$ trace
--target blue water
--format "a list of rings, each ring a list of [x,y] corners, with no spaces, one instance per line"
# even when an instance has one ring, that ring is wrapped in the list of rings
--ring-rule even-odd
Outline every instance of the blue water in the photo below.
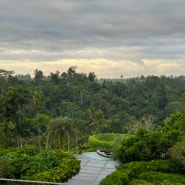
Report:
[[[99,155],[95,152],[86,152],[88,153],[83,153],[82,156],[83,157],[96,160],[101,161],[108,161],[113,162],[113,160],[109,158],[103,157]]]

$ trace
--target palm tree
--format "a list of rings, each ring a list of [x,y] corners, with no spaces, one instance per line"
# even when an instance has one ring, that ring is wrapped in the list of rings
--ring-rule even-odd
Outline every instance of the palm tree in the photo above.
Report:
[[[41,148],[40,133],[40,127],[38,119],[39,114],[39,110],[43,104],[43,97],[41,93],[38,92],[34,94],[33,97],[33,101],[34,107],[36,111],[36,118],[37,130],[38,142],[39,148]]]
[[[90,126],[94,127],[94,132],[96,133],[100,133],[102,129],[107,127],[107,122],[109,122],[105,119],[104,112],[101,110],[100,109],[96,110],[93,108],[91,109],[89,109],[90,119]]]
[[[66,117],[58,117],[58,118],[51,120],[51,121],[48,127],[47,132],[46,143],[46,147],[49,147],[50,143],[53,147],[57,147],[57,145],[59,149],[61,149],[61,145],[64,151],[65,148],[65,144],[67,143],[67,149],[69,152],[70,148],[70,142],[71,136],[75,134],[74,124],[73,123],[73,119]]]

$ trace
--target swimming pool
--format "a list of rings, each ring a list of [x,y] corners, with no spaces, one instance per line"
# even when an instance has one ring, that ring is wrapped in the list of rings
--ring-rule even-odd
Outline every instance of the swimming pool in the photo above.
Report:
[[[81,157],[95,160],[102,161],[106,161],[115,162],[113,160],[109,158],[103,157],[97,154],[97,152],[86,152],[88,153],[83,153],[82,152]]]

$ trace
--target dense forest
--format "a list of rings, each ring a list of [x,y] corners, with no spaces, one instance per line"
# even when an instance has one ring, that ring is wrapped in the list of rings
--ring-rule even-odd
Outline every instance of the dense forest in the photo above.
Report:
[[[63,151],[68,151],[77,152],[90,149],[88,142],[89,137],[96,134],[113,133],[130,136],[115,143],[119,146],[115,146],[114,157],[124,164],[128,162],[160,160],[168,157],[169,150],[172,146],[179,148],[178,144],[184,136],[185,102],[185,76],[142,76],[135,78],[121,79],[98,79],[95,72],[86,73],[77,73],[77,66],[72,66],[65,72],[51,72],[49,76],[45,76],[43,71],[36,69],[32,78],[28,75],[14,75],[14,71],[7,71],[0,68],[0,148],[25,148],[22,152],[29,149],[28,145],[37,147],[40,149],[59,149]],[[179,166],[177,173],[184,172],[184,168],[180,165],[169,161],[163,165],[169,166],[169,170],[174,165]],[[149,165],[149,168],[154,169],[150,166],[156,166],[156,164],[134,163],[138,168],[136,171],[144,165]],[[179,156],[175,152],[177,148],[171,148],[171,155]],[[110,182],[109,176],[105,183]],[[130,170],[129,165],[123,168],[127,168]],[[119,175],[119,170],[114,176]],[[181,143],[180,148],[185,145]],[[127,173],[120,170],[122,174]],[[79,171],[78,164],[76,170]],[[161,168],[161,172],[165,171]],[[124,184],[121,180],[120,184]],[[156,170],[160,167],[156,167]]]
[[[25,143],[38,145],[40,147],[66,148],[83,145],[89,135],[96,133],[123,133],[132,132],[134,123],[150,122],[156,125],[160,125],[164,119],[172,113],[182,111],[185,107],[185,76],[180,76],[176,77],[156,76],[141,76],[136,78],[113,80],[108,79],[98,80],[94,72],[90,72],[88,75],[84,73],[76,73],[77,67],[72,66],[65,72],[51,72],[49,76],[45,76],[43,71],[36,69],[34,72],[34,77],[32,78],[28,75],[13,75],[13,71],[0,70],[0,88],[1,92],[0,97],[0,147],[16,146],[21,147]]]

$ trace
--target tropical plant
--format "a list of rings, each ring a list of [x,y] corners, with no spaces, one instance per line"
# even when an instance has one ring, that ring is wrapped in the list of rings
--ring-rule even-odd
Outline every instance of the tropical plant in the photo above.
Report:
[[[26,145],[21,149],[13,150],[7,150],[7,153],[4,152],[4,155],[0,156],[1,159],[0,164],[1,162],[0,171],[0,177],[5,178],[11,178],[31,180],[41,181],[58,182],[62,182],[66,181],[78,172],[80,168],[80,161],[75,157],[68,153],[57,150],[45,149],[46,150],[40,149],[34,146]]]
[[[65,117],[59,117],[55,119],[53,119],[51,120],[48,126],[46,140],[47,138],[46,145],[47,149],[49,146],[52,147],[58,147],[60,149],[62,147],[64,149],[67,142],[67,149],[69,152],[70,146],[70,140],[74,134],[75,132],[74,126],[74,122],[73,119]]]

